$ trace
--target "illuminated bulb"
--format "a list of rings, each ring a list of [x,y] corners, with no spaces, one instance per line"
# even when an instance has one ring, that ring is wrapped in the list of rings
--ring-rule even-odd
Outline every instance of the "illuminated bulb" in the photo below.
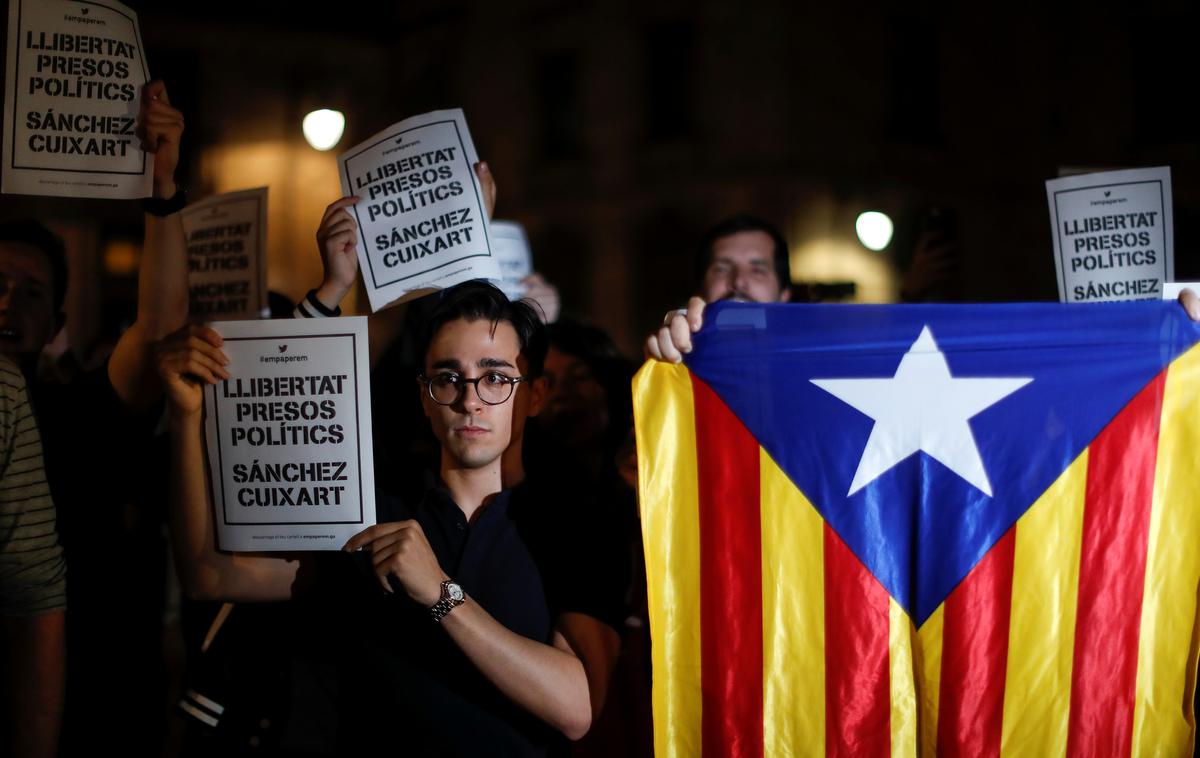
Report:
[[[302,124],[303,133],[308,143],[315,149],[321,151],[329,150],[336,145],[342,136],[345,124],[345,117],[340,111],[327,109],[321,109],[309,113],[304,118]]]
[[[860,214],[856,220],[855,227],[858,238],[865,247],[873,251],[880,251],[887,247],[893,236],[894,226],[892,221],[886,214],[876,211],[868,211]]]

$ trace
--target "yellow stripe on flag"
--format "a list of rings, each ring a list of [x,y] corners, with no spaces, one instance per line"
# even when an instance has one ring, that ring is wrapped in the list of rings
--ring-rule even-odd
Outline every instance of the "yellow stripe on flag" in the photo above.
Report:
[[[914,670],[918,676],[916,692],[920,708],[919,730],[920,756],[935,756],[937,749],[938,717],[939,707],[943,635],[944,623],[944,603],[924,622],[917,632],[918,645],[914,653]]]
[[[1081,542],[1087,477],[1087,453],[1085,449],[1019,520],[1016,527],[1011,612],[1004,701],[1001,755],[1065,755],[1070,709]]]
[[[700,576],[698,497],[694,411],[691,378],[686,367],[651,360],[638,373],[633,380],[633,392],[643,540],[646,556],[648,600],[652,645],[653,684],[652,689],[655,755],[665,757],[702,755],[701,717]]]
[[[889,663],[891,706],[890,722],[891,736],[891,758],[907,758],[916,756],[918,723],[913,644],[916,634],[909,616],[893,598],[889,598]]]
[[[790,756],[801,750],[810,755],[825,754],[824,583],[823,518],[764,450],[760,449],[761,532],[763,604],[763,731],[765,756]]]
[[[1197,588],[1200,581],[1200,515],[1196,508],[1195,491],[1200,485],[1200,452],[1195,428],[1200,421],[1200,347],[1194,347],[1172,364],[1166,378],[1150,526],[1140,634],[1132,745],[1133,755],[1191,755],[1195,729],[1193,705],[1197,659]]]

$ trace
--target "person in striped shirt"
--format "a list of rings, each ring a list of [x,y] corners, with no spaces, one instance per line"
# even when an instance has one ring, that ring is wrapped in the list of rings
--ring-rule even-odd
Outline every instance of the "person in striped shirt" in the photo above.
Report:
[[[147,714],[162,712],[146,684],[154,670],[141,663],[159,655],[145,640],[156,641],[162,633],[156,617],[150,625],[139,612],[146,597],[162,597],[137,581],[153,573],[129,561],[130,544],[142,549],[149,542],[127,525],[126,496],[134,480],[114,482],[110,474],[128,459],[131,441],[146,444],[157,416],[154,409],[161,391],[153,370],[153,343],[182,324],[187,316],[187,259],[173,252],[181,249],[182,229],[178,213],[187,201],[174,179],[184,121],[180,112],[171,106],[162,81],[147,83],[142,93],[137,131],[144,150],[154,153],[153,197],[143,200],[146,228],[145,251],[140,264],[137,320],[122,335],[107,362],[93,369],[74,371],[70,377],[46,376],[39,365],[43,350],[65,324],[64,304],[67,287],[67,258],[63,242],[38,221],[11,219],[0,222],[0,355],[23,376],[44,447],[45,477],[54,500],[57,532],[74,576],[68,588],[72,599],[66,621],[66,644],[70,654],[61,736],[55,716],[51,738],[61,738],[63,753],[74,755],[107,736],[129,735],[126,743],[153,740],[153,729],[130,731],[131,725],[143,726]],[[62,671],[64,655],[60,647],[55,670]],[[112,618],[122,618],[126,624],[111,624]],[[33,749],[15,755],[39,755]]]
[[[65,681],[65,639],[66,567],[56,531],[55,511],[43,468],[41,440],[21,372],[11,360],[0,356],[0,604],[5,672],[4,707],[0,721],[6,741],[0,745],[0,753],[32,757],[56,755]]]

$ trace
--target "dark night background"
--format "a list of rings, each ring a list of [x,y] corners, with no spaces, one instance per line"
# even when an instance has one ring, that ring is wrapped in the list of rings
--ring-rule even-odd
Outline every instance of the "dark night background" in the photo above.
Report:
[[[1172,166],[1179,279],[1200,276],[1197,100],[1192,93],[1195,14],[1185,2],[1153,3],[1138,12],[1086,7],[993,15],[926,2],[886,8],[785,3],[532,2],[354,3],[323,9],[282,2],[129,3],[139,14],[152,76],[163,77],[187,121],[182,174],[193,196],[269,184],[271,286],[297,299],[320,277],[313,235],[324,205],[339,196],[334,155],[406,116],[442,107],[464,107],[480,155],[490,162],[501,187],[496,217],[520,220],[530,232],[537,268],[561,289],[566,311],[601,324],[632,354],[644,332],[690,293],[695,280],[693,249],[704,228],[722,215],[747,209],[778,223],[790,241],[795,279],[813,282],[854,281],[860,301],[893,300],[923,217],[934,206],[953,210],[962,252],[961,268],[944,299],[988,301],[1056,298],[1044,181],[1063,167]],[[73,342],[87,345],[131,308],[141,220],[135,203],[4,197],[4,216],[33,213],[53,220],[73,248],[72,310],[100,318],[74,319]],[[316,153],[302,139],[299,122],[307,111],[327,105],[347,113],[346,134],[330,153]],[[897,223],[896,239],[884,253],[869,253],[854,239],[853,220],[867,209],[885,210]]]
[[[954,232],[959,265],[933,299],[960,301],[1053,300],[1057,297],[1045,183],[1063,168],[1103,169],[1170,165],[1173,182],[1177,280],[1200,280],[1200,101],[1195,94],[1197,13],[1192,2],[1148,2],[1133,10],[1074,3],[993,14],[946,3],[846,4],[522,0],[316,4],[215,0],[187,3],[125,0],[138,13],[150,74],[164,80],[187,121],[179,177],[194,199],[225,191],[269,186],[269,285],[294,300],[319,283],[321,271],[314,235],[325,206],[340,196],[336,155],[403,118],[441,108],[464,108],[476,147],[500,183],[496,218],[518,220],[528,230],[537,269],[561,291],[565,313],[603,327],[630,357],[640,357],[641,338],[696,290],[695,246],[706,227],[725,216],[746,210],[777,223],[789,240],[794,280],[866,302],[895,302],[918,239],[936,210]],[[0,196],[0,218],[35,216],[65,239],[70,257],[67,340],[87,365],[95,365],[134,315],[143,218],[139,202]],[[333,151],[309,148],[300,131],[304,114],[326,106],[346,113],[346,132]],[[883,210],[897,223],[892,245],[880,253],[866,250],[855,237],[854,219],[865,210]],[[139,629],[163,634],[166,664],[179,666],[181,642],[152,606]],[[403,307],[371,316],[374,354],[396,333]],[[360,290],[345,311],[365,314],[368,300]],[[153,544],[162,547],[161,521],[147,522]],[[140,740],[156,748],[163,737],[147,727]],[[144,708],[159,709],[162,692],[154,690]],[[135,576],[137,555],[124,555]],[[113,591],[137,599],[128,586]]]

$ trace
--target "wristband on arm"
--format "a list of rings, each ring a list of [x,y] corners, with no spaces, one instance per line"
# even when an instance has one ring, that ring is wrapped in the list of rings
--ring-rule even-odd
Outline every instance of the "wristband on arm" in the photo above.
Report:
[[[335,317],[342,315],[340,306],[331,309],[320,302],[316,295],[317,290],[313,289],[308,292],[303,300],[296,306],[296,317],[312,318]]]
[[[141,199],[141,204],[145,213],[161,218],[169,216],[182,210],[188,204],[188,197],[186,191],[181,188],[177,188],[175,194],[170,198],[163,198],[149,197]]]

